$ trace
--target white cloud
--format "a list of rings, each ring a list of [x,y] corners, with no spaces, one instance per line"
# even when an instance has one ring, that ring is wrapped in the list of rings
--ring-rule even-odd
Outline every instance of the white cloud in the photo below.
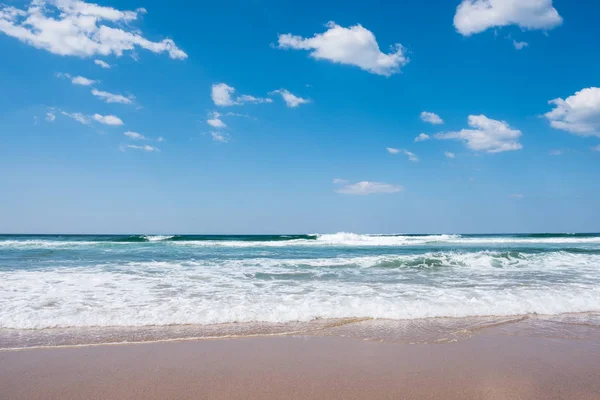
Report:
[[[429,140],[431,137],[429,135],[424,133],[420,133],[416,138],[415,136],[414,142],[419,142]]]
[[[165,139],[161,136],[159,137],[158,137],[157,141],[159,142],[163,142],[164,140]]]
[[[57,73],[56,75],[61,78],[66,78],[71,80],[72,84],[77,85],[85,86],[89,86],[94,84],[98,82],[99,81],[89,79],[81,76],[72,77],[70,74],[66,73]]]
[[[115,126],[124,124],[122,120],[119,118],[113,115],[108,115],[104,116],[99,114],[94,114],[92,117],[94,120],[102,124]]]
[[[125,145],[120,147],[121,151],[125,151],[127,149],[133,149],[148,152],[157,152],[161,151],[157,148],[149,145]]]
[[[91,121],[89,117],[84,115],[80,113],[69,113],[64,111],[60,111],[61,114],[73,119],[76,121],[86,125],[89,125]]]
[[[334,180],[333,178],[333,183],[336,184],[344,184],[348,183],[348,180],[339,178],[335,178]]]
[[[436,134],[435,137],[442,140],[449,139],[455,139],[465,141],[468,148],[477,151],[484,151],[490,153],[494,153],[521,149],[522,147],[518,140],[522,133],[520,130],[513,129],[504,121],[493,120],[483,115],[470,115],[468,118],[468,124],[472,129],[464,129],[458,132],[452,132]]]
[[[306,104],[310,102],[310,100],[301,98],[301,97],[296,96],[287,90],[285,89],[279,89],[270,93],[271,95],[276,94],[280,94],[288,107],[293,108],[297,107],[302,104]]]
[[[215,105],[220,106],[229,106],[237,104],[231,97],[231,96],[235,90],[233,87],[231,87],[224,83],[218,83],[212,85],[211,92],[211,96],[213,101]]]
[[[256,97],[249,95],[241,95],[235,100],[239,103],[252,103],[256,104],[265,103],[271,103],[274,101],[270,98],[264,98]]]
[[[209,118],[206,122],[211,126],[215,128],[225,128],[227,125],[220,119],[221,115],[220,113],[216,112],[211,112],[213,113],[209,113]]]
[[[391,52],[386,54],[381,51],[373,33],[359,24],[346,28],[339,25],[332,21],[325,25],[328,29],[323,33],[316,34],[310,38],[305,38],[288,34],[282,34],[278,36],[278,48],[285,49],[308,50],[312,58],[328,60],[332,62],[357,66],[364,70],[375,74],[387,76],[400,72],[401,67],[405,66],[410,61],[405,55],[403,46],[399,44],[391,45]]]
[[[416,162],[420,161],[419,160],[419,158],[413,153],[405,149],[403,149],[402,152],[408,157],[409,161]]]
[[[136,132],[131,131],[128,131],[124,132],[124,135],[132,139],[137,140],[142,140],[147,139],[143,135]]]
[[[389,152],[388,153],[392,154],[396,154],[400,152],[400,150],[396,148],[392,148],[388,147],[385,149]]]
[[[249,95],[241,95],[234,99],[233,95],[236,89],[224,83],[217,83],[212,85],[211,90],[211,96],[213,101],[215,105],[224,107],[229,106],[237,105],[241,105],[245,103],[271,103],[273,99],[267,98],[262,98]]]
[[[514,45],[515,49],[520,50],[528,46],[529,44],[526,42],[519,42],[515,40],[513,40],[513,47]]]
[[[451,152],[446,152],[444,153],[447,158],[453,159],[455,158],[455,154]]]
[[[338,180],[340,182],[333,182],[343,185],[335,190],[339,194],[358,195],[366,195],[382,193],[396,193],[405,189],[401,186],[392,184],[377,182],[367,181],[363,181],[351,184],[346,181]]]
[[[107,103],[112,103],[131,104],[133,96],[127,97],[117,94],[113,94],[105,91],[101,91],[94,88],[91,92],[94,96],[98,97],[103,100]]]
[[[113,66],[104,61],[103,60],[95,59],[94,62],[97,65],[105,69],[109,69]]]
[[[0,7],[0,31],[34,47],[60,55],[87,57],[113,54],[120,57],[125,51],[133,51],[137,46],[155,53],[167,52],[172,59],[187,59],[186,53],[179,49],[171,39],[165,39],[159,42],[153,42],[143,37],[138,29],[133,28],[129,25],[147,10],[141,8],[134,11],[123,11],[77,0],[33,0],[25,10],[9,6]]]
[[[54,122],[56,118],[56,117],[53,113],[49,112],[47,113],[46,114],[46,120],[49,122]]]
[[[600,88],[594,87],[590,87],[577,92],[573,95],[568,97],[565,100],[558,98],[548,102],[556,107],[552,110],[544,115],[550,122],[551,126],[557,129],[564,130],[577,135],[586,136],[600,136]]]
[[[213,141],[215,141],[226,143],[229,142],[229,138],[227,135],[220,132],[214,131],[210,132]]]
[[[485,31],[490,28],[516,25],[523,29],[552,29],[562,23],[562,18],[552,4],[552,0],[463,0],[457,8],[454,18],[454,26],[460,34],[467,36]]]
[[[436,125],[438,124],[442,124],[445,122],[436,114],[431,112],[423,111],[420,115],[421,120],[425,122]]]

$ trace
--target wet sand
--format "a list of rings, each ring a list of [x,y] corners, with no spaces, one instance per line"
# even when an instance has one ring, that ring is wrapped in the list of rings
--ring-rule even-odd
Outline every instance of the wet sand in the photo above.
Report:
[[[600,399],[600,342],[597,338],[579,339],[507,334],[500,326],[476,334],[466,340],[451,343],[431,344],[382,343],[337,336],[295,336],[250,338],[35,349],[0,352],[0,399],[437,399]]]

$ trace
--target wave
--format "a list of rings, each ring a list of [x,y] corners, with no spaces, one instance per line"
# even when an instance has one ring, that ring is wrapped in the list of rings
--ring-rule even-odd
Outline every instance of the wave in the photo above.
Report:
[[[0,328],[25,329],[41,329],[55,327],[127,326],[229,323],[234,322],[273,322],[308,321],[321,318],[365,318],[410,319],[436,317],[505,316],[537,313],[549,315],[600,310],[600,255],[551,252],[531,254],[519,252],[452,252],[401,255],[393,254],[300,259],[288,258],[280,259],[268,258],[109,262],[83,267],[56,267],[41,269],[0,270],[0,304],[10,305],[0,308]]]
[[[9,236],[0,236],[0,248],[35,248],[72,247],[155,243],[153,244],[212,247],[265,247],[310,246],[371,247],[375,246],[388,247],[435,245],[481,246],[500,245],[563,245],[600,244],[600,234],[538,234],[516,235],[466,235],[450,234],[428,235],[413,235],[397,234],[391,235],[361,234],[340,232],[332,234],[270,235],[148,235],[110,236],[104,235],[88,236],[84,235],[76,236],[23,236],[19,237]]]

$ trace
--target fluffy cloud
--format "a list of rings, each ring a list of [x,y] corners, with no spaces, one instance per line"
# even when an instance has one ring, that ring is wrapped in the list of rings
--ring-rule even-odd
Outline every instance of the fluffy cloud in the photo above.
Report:
[[[287,90],[285,89],[279,89],[269,93],[272,95],[276,94],[280,94],[288,107],[293,108],[297,107],[302,104],[305,104],[310,102],[310,100],[301,98],[301,97],[296,96]]]
[[[552,4],[552,0],[463,0],[457,8],[454,18],[454,26],[460,34],[467,36],[485,31],[490,28],[516,25],[523,29],[552,29],[562,23],[562,18]]]
[[[431,112],[423,111],[420,115],[421,120],[425,122],[436,125],[438,124],[442,124],[445,122],[436,114]]]
[[[128,131],[124,132],[124,135],[132,139],[137,140],[142,140],[147,139],[143,135],[136,132],[131,131]]]
[[[590,87],[577,92],[573,95],[564,99],[558,98],[550,101],[549,103],[555,105],[554,109],[545,114],[552,127],[578,135],[585,136],[600,136],[600,88],[594,87]]]
[[[109,69],[112,68],[112,65],[109,64],[102,60],[96,59],[94,60],[94,64],[95,64],[105,69]]]
[[[229,141],[229,137],[227,135],[220,132],[214,131],[210,132],[210,133],[213,140],[214,141],[225,143],[226,143]]]
[[[512,129],[506,122],[494,120],[489,118],[484,115],[470,115],[468,118],[468,126],[474,129],[466,129],[456,132],[441,133],[434,136],[438,139],[455,139],[465,141],[468,148],[477,151],[484,151],[490,153],[495,153],[507,151],[518,150],[523,147],[518,141],[522,133],[520,130]]]
[[[447,158],[453,159],[455,158],[455,154],[451,152],[446,152],[444,153]]]
[[[420,133],[416,138],[415,136],[414,142],[418,142],[425,141],[430,139],[430,137],[429,135],[424,133]]]
[[[233,95],[236,89],[224,83],[217,83],[212,85],[211,90],[211,96],[213,101],[215,105],[224,107],[229,106],[237,105],[241,105],[245,103],[271,103],[273,99],[267,98],[262,98],[249,95],[241,95],[234,99]]]
[[[206,123],[215,128],[225,128],[227,125],[220,119],[221,115],[221,114],[217,112],[212,112],[214,113],[209,113],[209,118]]]
[[[334,191],[341,194],[356,195],[366,195],[382,193],[396,193],[404,190],[403,186],[379,182],[363,181],[355,183],[348,183],[344,180],[337,179],[333,182],[341,186]]]
[[[119,118],[113,115],[108,115],[104,116],[99,114],[94,114],[92,117],[94,120],[102,124],[109,125],[117,126],[125,124],[123,122],[123,121]]]
[[[133,96],[127,97],[118,94],[114,94],[107,92],[98,90],[94,88],[91,92],[94,96],[98,97],[103,100],[107,103],[112,103],[131,104]]]
[[[49,122],[54,122],[56,118],[56,117],[53,113],[49,112],[47,113],[46,114],[46,120]]]
[[[61,78],[66,78],[71,80],[72,84],[77,85],[86,86],[90,86],[98,82],[99,81],[89,79],[81,76],[72,77],[70,74],[66,73],[57,73],[57,76]]]
[[[34,47],[60,55],[87,57],[112,54],[119,56],[138,47],[157,53],[167,52],[172,59],[187,59],[186,53],[179,49],[171,39],[165,39],[159,42],[154,42],[144,38],[138,30],[129,25],[147,11],[141,8],[134,11],[123,11],[77,0],[33,0],[25,10],[9,6],[0,6],[0,31]]]
[[[149,145],[126,145],[120,147],[121,151],[125,151],[127,149],[131,149],[143,151],[148,152],[157,152],[161,151],[157,148]]]
[[[374,74],[389,76],[400,71],[401,67],[405,66],[409,61],[405,54],[403,46],[399,44],[392,45],[390,53],[383,53],[380,49],[374,34],[359,24],[346,28],[339,25],[332,21],[325,25],[328,29],[323,33],[316,34],[310,38],[305,38],[288,34],[282,34],[278,36],[278,48],[285,49],[308,50],[313,58],[326,60],[337,63],[357,66],[362,69]]]

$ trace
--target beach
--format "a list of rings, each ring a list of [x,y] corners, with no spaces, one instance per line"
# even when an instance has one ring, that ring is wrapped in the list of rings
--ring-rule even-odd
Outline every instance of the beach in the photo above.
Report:
[[[467,339],[446,343],[413,344],[332,336],[308,335],[144,343],[34,349],[0,352],[0,399],[307,399],[596,399],[600,398],[600,341],[597,337],[577,338],[526,330],[511,334],[501,325],[477,331]]]
[[[364,235],[340,233],[317,235],[149,235],[0,235],[0,399],[496,399],[600,399],[600,234],[460,235]]]

